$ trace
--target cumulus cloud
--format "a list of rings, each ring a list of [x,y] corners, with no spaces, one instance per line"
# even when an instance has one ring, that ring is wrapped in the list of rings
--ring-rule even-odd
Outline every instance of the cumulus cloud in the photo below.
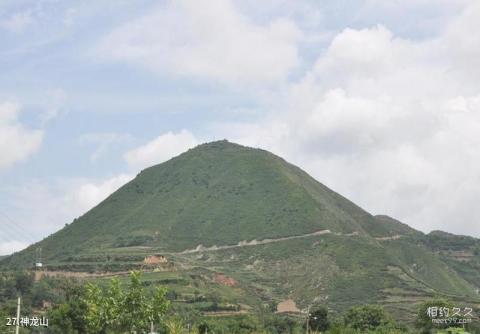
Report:
[[[213,1],[170,1],[165,5],[157,8],[147,15],[132,21],[114,30],[102,40],[95,53],[103,58],[124,61],[143,66],[160,74],[171,74],[209,80],[216,82],[231,84],[270,84],[285,80],[298,63],[297,43],[301,33],[294,23],[287,19],[276,19],[264,24],[258,24],[241,14],[229,0],[215,0]]]
[[[16,162],[24,160],[36,151],[40,147],[43,137],[43,132],[40,130],[32,130],[25,127],[21,124],[17,117],[19,113],[20,109],[18,105],[11,103],[0,104],[0,170],[11,166]]]
[[[124,156],[127,162],[131,167],[139,169],[152,166],[153,165],[161,163],[199,144],[198,141],[193,134],[186,130],[183,130],[177,133],[169,132],[161,135],[142,146],[127,152]]]
[[[27,185],[4,190],[8,192],[8,199],[3,203],[2,212],[15,212],[15,220],[13,221],[1,214],[0,218],[1,223],[0,240],[13,249],[12,245],[28,245],[58,230],[75,218],[82,215],[108,197],[108,196],[135,177],[129,174],[121,174],[103,179],[63,179],[52,182],[32,181]]]
[[[47,183],[39,181],[33,181],[26,185],[5,190],[9,193],[5,210],[15,212],[15,223],[7,221],[8,227],[1,230],[0,254],[7,254],[22,248],[46,235],[53,233],[75,218],[85,213],[97,205],[122,186],[133,179],[135,175],[125,173],[102,179],[59,179],[54,182]],[[131,168],[141,168],[162,162],[171,158],[196,145],[198,141],[192,134],[184,130],[177,133],[168,132],[145,144],[126,153],[125,158]],[[90,134],[81,138],[86,141],[116,140],[121,138],[117,135],[109,134]]]
[[[480,144],[480,94],[477,70],[479,43],[472,31],[478,30],[480,22],[471,18],[480,14],[480,5],[472,4],[449,24],[440,36],[425,40],[412,40],[398,37],[384,25],[361,29],[346,29],[338,33],[317,60],[313,68],[299,81],[291,85],[289,94],[284,101],[284,109],[275,111],[260,124],[225,125],[224,130],[229,137],[249,145],[264,147],[284,156],[303,167],[318,179],[373,213],[387,213],[425,231],[441,229],[456,233],[480,236],[480,227],[476,222],[480,209],[475,201],[480,195],[477,185],[480,181],[480,152],[476,149]],[[459,36],[458,43],[453,36]]]
[[[356,20],[355,28],[315,33],[332,39],[324,49],[319,50],[311,68],[304,62],[305,73],[269,95],[265,95],[256,110],[269,108],[273,111],[256,123],[219,123],[211,129],[215,136],[271,150],[305,169],[320,181],[372,212],[389,214],[424,231],[435,229],[480,236],[480,227],[475,221],[480,215],[478,203],[480,178],[480,134],[480,43],[476,33],[480,27],[480,5],[479,1],[459,0],[386,1],[368,0],[363,8],[378,8],[383,25],[363,25]],[[306,38],[291,19],[265,17],[262,23],[244,15],[228,1],[178,1],[155,8],[148,14],[116,28],[101,40],[95,51],[96,56],[140,66],[161,76],[169,75],[233,85],[240,84],[263,88],[279,82],[285,83],[300,61],[297,47],[300,39]],[[17,194],[19,210],[28,222],[34,217],[39,230],[52,232],[98,203],[131,177],[126,174],[102,180],[71,180],[59,185],[31,184]],[[166,133],[123,155],[131,171],[163,162],[200,143],[189,130]],[[18,107],[0,108],[0,168],[25,158],[35,150],[34,138],[41,142],[41,132],[26,129],[16,118]],[[401,10],[420,12],[438,3],[459,14],[452,18],[442,15],[442,29],[415,39],[392,28],[380,14],[397,15]],[[90,143],[100,143],[92,158],[96,159],[106,148],[101,144],[117,140],[111,135],[85,138]],[[317,13],[313,13],[311,26],[317,28]],[[23,143],[23,151],[13,147],[12,142]],[[4,128],[11,131],[7,145]]]
[[[442,58],[449,70],[455,76],[457,80],[466,79],[474,83],[476,90],[478,86],[478,79],[480,75],[480,45],[478,36],[474,32],[480,28],[480,20],[478,19],[480,14],[480,2],[474,0],[462,13],[451,21],[446,30],[444,36],[438,40],[438,44],[439,57]]]
[[[87,182],[82,184],[74,191],[70,192],[69,196],[67,196],[67,200],[73,203],[81,211],[86,211],[92,208],[108,197],[111,194],[128,182],[133,179],[133,175],[121,174],[100,182]]]

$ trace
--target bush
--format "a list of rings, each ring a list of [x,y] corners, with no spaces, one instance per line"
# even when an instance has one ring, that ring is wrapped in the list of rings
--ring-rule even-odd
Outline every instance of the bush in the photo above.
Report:
[[[351,308],[344,317],[344,322],[346,326],[358,330],[365,331],[370,330],[374,330],[381,327],[385,327],[393,324],[393,320],[391,316],[387,314],[381,306],[373,305],[364,305],[366,306],[355,307]]]
[[[324,331],[328,330],[330,326],[330,322],[328,318],[328,310],[325,306],[321,306],[314,308],[311,312],[308,321],[309,324],[309,328],[314,331]]]

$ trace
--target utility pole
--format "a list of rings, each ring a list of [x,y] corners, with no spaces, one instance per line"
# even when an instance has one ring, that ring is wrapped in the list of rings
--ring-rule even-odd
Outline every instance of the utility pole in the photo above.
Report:
[[[309,334],[309,324],[310,310],[310,306],[311,308],[310,304],[307,309],[306,327],[306,334]]]
[[[42,259],[42,248],[40,247],[36,249],[36,257],[34,265],[35,270],[41,270],[43,266]]]
[[[16,329],[15,333],[18,334],[19,334],[20,323],[20,319],[21,303],[21,297],[18,297],[17,306],[17,316]]]

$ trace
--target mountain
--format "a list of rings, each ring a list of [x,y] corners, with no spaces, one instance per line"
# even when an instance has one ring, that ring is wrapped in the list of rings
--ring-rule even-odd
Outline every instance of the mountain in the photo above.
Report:
[[[443,259],[446,264],[460,274],[466,280],[476,287],[477,295],[480,282],[480,240],[472,237],[456,235],[440,231],[433,231],[428,236],[425,241],[428,248]]]
[[[144,257],[162,254],[172,266],[161,270],[174,272],[178,280],[199,279],[191,286],[211,286],[220,274],[232,279],[231,290],[226,296],[251,307],[292,299],[302,308],[314,302],[322,302],[339,312],[349,305],[367,302],[379,302],[394,310],[401,319],[414,312],[411,305],[437,294],[464,302],[479,303],[480,271],[479,240],[440,233],[424,234],[388,216],[374,216],[320,183],[299,168],[266,151],[245,147],[225,141],[219,141],[198,146],[164,163],[146,169],[100,204],[59,231],[34,245],[1,261],[2,268],[31,267],[37,249],[41,248],[45,265],[52,270],[101,271],[117,271],[145,266]],[[191,291],[176,281],[173,288],[183,291]]]

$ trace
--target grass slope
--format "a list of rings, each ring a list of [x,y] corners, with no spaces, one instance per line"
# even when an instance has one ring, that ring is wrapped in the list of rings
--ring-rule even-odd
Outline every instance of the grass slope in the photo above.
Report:
[[[235,301],[257,306],[292,298],[303,308],[314,302],[325,302],[338,311],[350,305],[368,302],[380,302],[407,314],[413,303],[438,294],[464,300],[475,298],[480,278],[478,255],[478,240],[441,234],[425,235],[387,216],[373,216],[315,180],[299,168],[268,152],[222,141],[201,145],[162,164],[148,168],[97,206],[71,224],[37,244],[2,261],[4,267],[31,267],[37,247],[42,247],[44,259],[49,268],[84,270],[122,270],[139,267],[145,256],[157,253],[166,254],[180,276],[174,287],[183,293],[192,293],[191,288],[184,285],[185,280],[199,284],[216,272],[226,273],[238,281],[239,285],[235,290]],[[280,242],[201,253],[181,254],[177,252],[199,246],[233,245],[243,240],[258,240],[297,236],[327,229],[333,233],[286,240]]]
[[[100,204],[65,228],[15,257],[18,262],[31,262],[34,247],[42,247],[45,260],[65,258],[95,249],[122,246],[158,246],[169,251],[179,251],[199,245],[230,244],[245,240],[282,237],[303,234],[325,229],[347,233],[356,231],[360,233],[380,235],[388,232],[368,213],[316,181],[298,168],[267,152],[221,141],[202,145],[162,164],[144,170],[132,181],[124,186]]]

